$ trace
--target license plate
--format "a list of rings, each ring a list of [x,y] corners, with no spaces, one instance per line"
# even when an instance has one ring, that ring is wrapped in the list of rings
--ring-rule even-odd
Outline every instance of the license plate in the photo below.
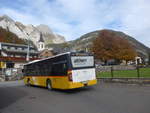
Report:
[[[81,83],[86,84],[87,84],[87,81],[84,81]]]

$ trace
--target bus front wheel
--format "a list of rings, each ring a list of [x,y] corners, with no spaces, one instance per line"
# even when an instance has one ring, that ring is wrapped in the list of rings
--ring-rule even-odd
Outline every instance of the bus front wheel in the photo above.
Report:
[[[47,88],[48,90],[52,90],[53,89],[51,83],[51,81],[49,80],[47,80]]]

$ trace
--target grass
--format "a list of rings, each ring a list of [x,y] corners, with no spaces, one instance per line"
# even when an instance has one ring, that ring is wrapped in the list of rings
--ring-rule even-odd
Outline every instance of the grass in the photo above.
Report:
[[[113,71],[113,77],[120,78],[129,78],[138,77],[137,72],[137,70],[122,70],[118,71]],[[150,68],[140,68],[139,71],[140,77],[142,77],[146,78],[150,77]],[[108,78],[112,77],[111,74],[111,72],[99,72],[98,74],[97,72],[97,77],[106,78],[104,77]]]

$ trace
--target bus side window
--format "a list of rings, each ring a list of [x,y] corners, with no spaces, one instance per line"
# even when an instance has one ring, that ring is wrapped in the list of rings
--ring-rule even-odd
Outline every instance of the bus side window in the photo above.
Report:
[[[65,63],[59,63],[57,64],[53,64],[52,67],[52,73],[51,71],[52,75],[53,76],[62,76],[66,75],[67,71],[67,64]]]
[[[51,64],[49,63],[44,63],[43,68],[44,71],[44,75],[50,76],[51,72]]]

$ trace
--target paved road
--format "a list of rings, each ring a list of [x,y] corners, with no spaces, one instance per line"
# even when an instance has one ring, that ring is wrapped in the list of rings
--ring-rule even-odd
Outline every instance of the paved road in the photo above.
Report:
[[[106,83],[100,83],[94,87],[90,87],[78,89],[67,91],[62,91],[58,90],[48,91],[48,90],[44,88],[34,87],[30,87],[24,86],[22,82],[8,82],[6,83],[0,83],[0,113],[150,113],[150,86],[128,85],[124,84],[120,84],[112,83],[114,84]]]

